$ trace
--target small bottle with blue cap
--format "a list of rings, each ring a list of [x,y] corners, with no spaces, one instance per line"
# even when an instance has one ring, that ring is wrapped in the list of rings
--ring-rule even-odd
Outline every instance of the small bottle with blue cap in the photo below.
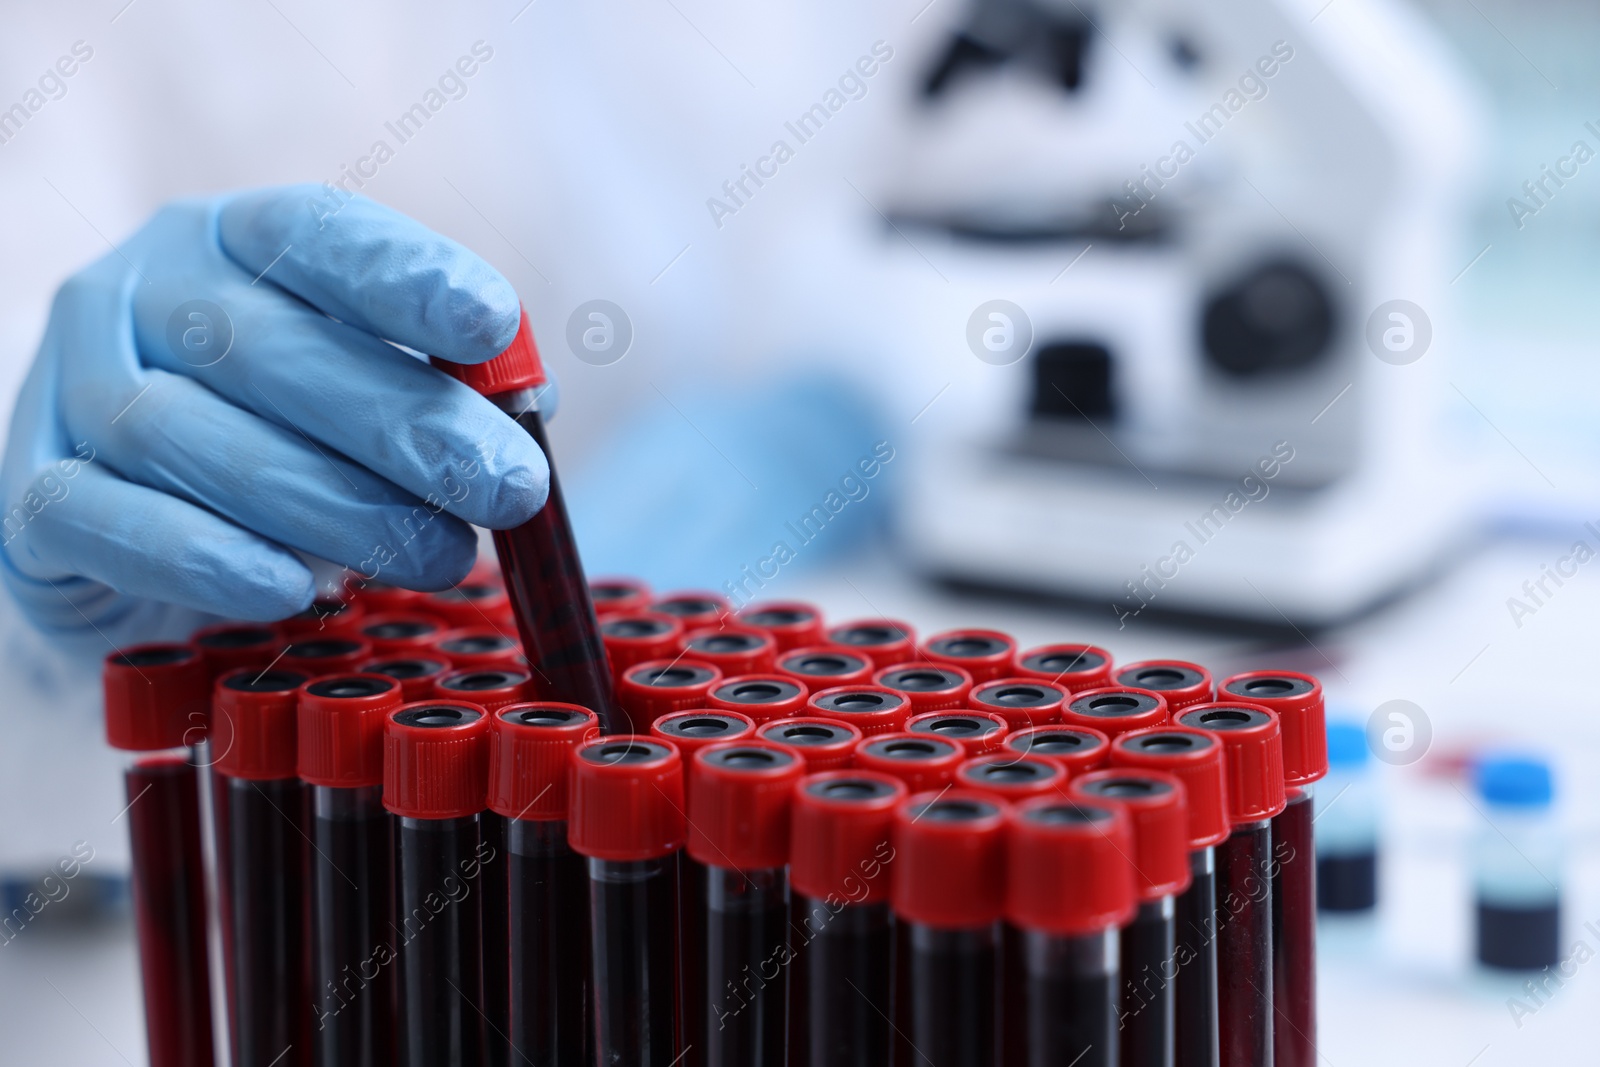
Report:
[[[1472,856],[1476,905],[1476,955],[1484,966],[1505,970],[1538,970],[1559,962],[1562,841],[1552,809],[1553,787],[1549,765],[1539,757],[1516,753],[1490,753],[1477,760],[1474,771],[1482,825],[1478,828]]]
[[[1317,907],[1322,912],[1357,913],[1371,911],[1376,905],[1379,844],[1377,787],[1371,769],[1371,760],[1366,731],[1358,722],[1330,721],[1327,727],[1328,775],[1316,792]]]

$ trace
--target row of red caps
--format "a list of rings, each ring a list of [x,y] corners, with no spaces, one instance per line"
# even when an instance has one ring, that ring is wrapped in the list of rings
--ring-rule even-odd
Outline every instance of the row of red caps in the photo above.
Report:
[[[349,673],[360,662],[268,664],[262,647],[240,668],[247,642],[206,643],[205,637],[241,628],[203,630],[192,645],[141,646],[107,659],[107,732],[116,748],[163,749],[193,742],[198,721],[208,719],[219,772],[245,778],[293,777],[332,787],[383,785],[390,811],[417,818],[452,818],[490,809],[510,818],[567,820],[575,850],[602,858],[638,861],[686,847],[701,862],[741,868],[790,865],[796,890],[821,899],[878,900],[894,884],[898,911],[931,925],[972,925],[1031,885],[1056,917],[1045,929],[1101,922],[1108,902],[1163,896],[1188,884],[1187,850],[1219,843],[1232,828],[1282,811],[1288,791],[1326,773],[1321,688],[1313,677],[1285,672],[1250,672],[1225,680],[1217,696],[1210,675],[1197,665],[1163,660],[1113,670],[1109,654],[1092,646],[1063,645],[1019,655],[1009,637],[994,631],[961,631],[916,645],[906,624],[879,619],[832,629],[833,645],[814,641],[822,619],[810,605],[785,603],[744,614],[781,631],[792,648],[826,659],[864,646],[881,656],[870,682],[809,689],[820,677],[805,670],[725,677],[717,664],[680,655],[623,667],[618,687],[624,709],[650,735],[600,738],[591,710],[532,700],[526,671],[478,667],[434,678],[423,693],[383,673]],[[935,795],[942,804],[977,805],[964,820],[922,819],[919,813]],[[606,623],[638,615],[596,584]],[[510,678],[501,686],[450,688],[450,676]],[[892,880],[872,878],[891,839],[897,860]],[[449,727],[407,725],[406,712],[450,717]],[[1056,810],[1067,801],[1096,818],[1064,823]],[[669,602],[711,602],[705,594],[679,594]],[[1050,658],[1070,668],[1041,679]],[[1053,877],[1081,887],[1038,888]],[[1020,868],[1004,878],[1006,853]],[[611,583],[635,595],[638,583]],[[1084,870],[1113,872],[1085,880]]]

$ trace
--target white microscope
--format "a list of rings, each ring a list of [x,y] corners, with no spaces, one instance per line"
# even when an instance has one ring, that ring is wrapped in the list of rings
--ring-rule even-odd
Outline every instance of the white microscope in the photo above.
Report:
[[[873,193],[887,220],[884,253],[893,262],[902,321],[925,324],[907,343],[933,358],[962,407],[919,444],[898,531],[921,569],[948,579],[1081,598],[1128,622],[1150,611],[1315,626],[1346,619],[1428,575],[1469,529],[1471,501],[1433,432],[1451,346],[1450,283],[1475,252],[1458,243],[1477,128],[1472,94],[1429,25],[1397,0],[980,0],[939,26],[930,11],[905,54],[921,73]]]

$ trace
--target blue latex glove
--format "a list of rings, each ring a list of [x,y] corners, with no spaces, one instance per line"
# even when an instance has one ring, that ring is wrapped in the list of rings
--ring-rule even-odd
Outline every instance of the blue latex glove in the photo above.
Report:
[[[529,437],[484,398],[387,341],[463,364],[488,360],[510,343],[519,323],[519,301],[509,282],[477,256],[390,209],[357,197],[334,214],[318,186],[292,186],[172,204],[124,245],[70,279],[56,295],[43,343],[18,400],[1,475],[4,579],[32,622],[48,632],[124,643],[173,633],[203,612],[250,620],[280,619],[308,606],[314,577],[297,550],[412,589],[443,589],[465,576],[477,554],[472,523],[498,529],[522,523],[545,503],[549,466]]]

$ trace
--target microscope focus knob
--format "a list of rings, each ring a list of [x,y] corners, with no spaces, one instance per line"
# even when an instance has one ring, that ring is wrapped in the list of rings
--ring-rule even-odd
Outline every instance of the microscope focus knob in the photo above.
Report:
[[[1208,359],[1223,372],[1236,377],[1249,377],[1311,366],[1329,347],[1334,333],[1335,312],[1330,295],[1320,278],[1298,262],[1287,260],[1270,260],[1253,268],[1211,298],[1204,307],[1202,326],[1203,345]]]

